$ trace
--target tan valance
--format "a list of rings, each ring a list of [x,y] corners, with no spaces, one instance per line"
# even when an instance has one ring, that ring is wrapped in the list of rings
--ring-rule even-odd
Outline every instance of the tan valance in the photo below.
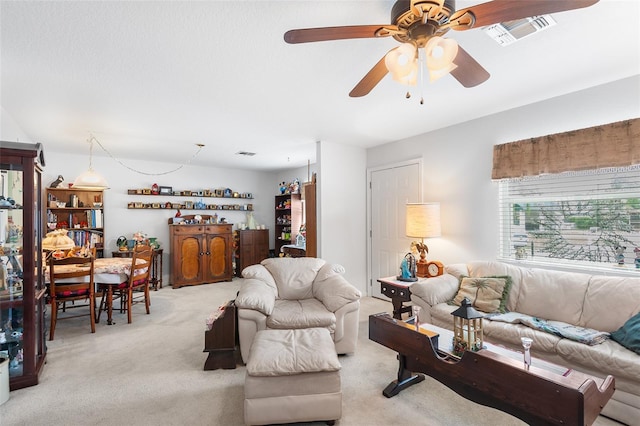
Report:
[[[578,130],[528,139],[494,146],[492,179],[510,178],[560,172],[627,166],[640,163],[640,119],[636,118],[609,124]]]

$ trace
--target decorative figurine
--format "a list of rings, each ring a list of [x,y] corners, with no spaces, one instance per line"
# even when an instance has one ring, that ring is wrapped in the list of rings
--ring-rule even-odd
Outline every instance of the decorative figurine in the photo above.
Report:
[[[50,188],[56,188],[61,184],[64,179],[62,175],[58,175],[57,179],[50,184]]]

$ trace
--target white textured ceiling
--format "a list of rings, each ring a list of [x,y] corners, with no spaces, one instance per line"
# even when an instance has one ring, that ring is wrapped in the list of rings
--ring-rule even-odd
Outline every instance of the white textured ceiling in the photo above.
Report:
[[[490,80],[475,88],[465,89],[450,75],[424,88],[425,105],[418,104],[418,92],[409,100],[404,98],[405,89],[387,77],[365,98],[350,98],[347,93],[396,42],[392,38],[347,40],[291,45],[283,42],[284,31],[295,28],[388,23],[393,1],[42,1],[0,1],[1,28],[1,105],[32,141],[43,142],[47,150],[87,152],[86,139],[91,132],[114,156],[183,163],[194,154],[198,142],[206,145],[193,164],[266,170],[303,166],[314,160],[316,140],[367,147],[390,142],[552,97],[640,74],[640,8],[638,0],[602,0],[589,8],[555,14],[557,25],[505,48],[498,45],[479,29],[448,33],[492,74]],[[480,2],[457,0],[458,10]],[[239,150],[255,152],[253,158],[235,155]],[[97,147],[93,155],[106,155]]]

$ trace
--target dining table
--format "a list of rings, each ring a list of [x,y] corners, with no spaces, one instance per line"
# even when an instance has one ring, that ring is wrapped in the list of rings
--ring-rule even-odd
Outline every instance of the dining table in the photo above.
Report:
[[[118,285],[128,280],[131,271],[132,259],[128,258],[96,258],[94,261],[94,282],[96,286],[103,285],[107,288],[106,300],[107,316],[107,324],[110,325],[114,324],[112,320],[113,296],[113,288]],[[45,282],[48,283],[50,279],[49,268],[47,264],[45,272]],[[59,266],[60,270],[64,271],[64,268],[77,268],[77,266],[68,265],[70,266]],[[59,280],[62,282],[72,282],[73,278],[68,280]]]

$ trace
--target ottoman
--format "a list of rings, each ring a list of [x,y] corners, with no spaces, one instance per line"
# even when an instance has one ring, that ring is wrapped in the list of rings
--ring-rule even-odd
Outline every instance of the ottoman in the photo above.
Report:
[[[340,365],[330,333],[325,327],[289,330],[270,329],[258,331],[253,341],[246,366],[244,410],[244,419],[246,424],[253,425],[315,421],[322,420],[332,424],[342,416],[342,396],[340,376]]]

